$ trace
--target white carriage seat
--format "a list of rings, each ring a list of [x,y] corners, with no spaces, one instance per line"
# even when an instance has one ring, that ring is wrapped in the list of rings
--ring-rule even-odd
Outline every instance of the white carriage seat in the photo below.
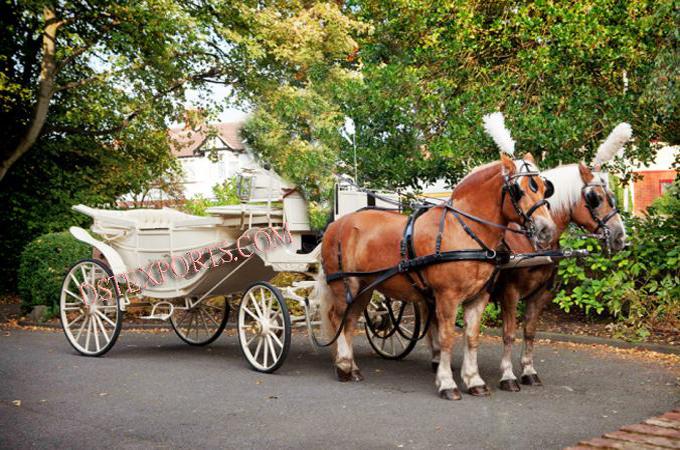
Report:
[[[213,226],[220,223],[219,219],[212,217],[206,217],[196,216],[184,213],[171,208],[153,209],[111,210],[93,208],[83,205],[74,205],[73,209],[91,217],[98,223],[103,226],[111,226],[117,228],[154,229],[168,229],[184,227],[205,226]]]
[[[284,214],[282,209],[260,204],[256,204],[242,203],[243,204],[215,206],[207,208],[206,211],[210,214],[217,216],[239,216],[243,215],[264,216],[280,217]]]

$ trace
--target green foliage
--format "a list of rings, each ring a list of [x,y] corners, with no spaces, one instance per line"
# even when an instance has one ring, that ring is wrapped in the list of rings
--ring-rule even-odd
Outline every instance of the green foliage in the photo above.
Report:
[[[574,308],[584,309],[586,313],[607,314],[632,327],[642,331],[650,327],[680,327],[680,242],[677,238],[680,233],[680,215],[675,200],[675,212],[671,215],[661,215],[653,211],[645,218],[627,218],[628,239],[630,246],[609,258],[600,252],[599,244],[595,241],[578,239],[574,234],[565,234],[560,242],[563,246],[571,248],[585,248],[595,253],[582,260],[568,259],[560,261],[558,273],[564,284],[554,300],[566,312]]]
[[[316,202],[309,202],[308,207],[311,229],[317,231],[324,230],[329,220],[330,216],[330,208],[327,208]]]
[[[61,289],[64,277],[70,267],[78,261],[85,258],[91,257],[91,250],[89,246],[76,240],[70,233],[66,232],[49,233],[36,238],[27,245],[22,253],[19,261],[18,282],[18,287],[22,302],[22,309],[27,310],[36,305],[44,305],[50,307],[53,312],[57,312]]]
[[[213,206],[232,205],[241,203],[237,193],[237,185],[235,179],[230,179],[221,184],[217,184],[212,188],[214,197],[214,199],[207,199],[200,194],[185,202],[182,207],[184,211],[190,214],[201,216],[207,215],[206,209]]]
[[[364,24],[346,28],[355,36],[359,50],[346,58],[361,65],[348,66],[344,77],[303,77],[296,86],[281,85],[279,95],[263,96],[252,103],[255,108],[249,138],[255,149],[281,173],[301,184],[306,191],[323,197],[325,190],[318,188],[331,182],[333,158],[341,171],[353,173],[353,144],[328,134],[335,124],[337,136],[344,115],[355,121],[359,179],[364,185],[381,188],[413,187],[444,177],[452,185],[474,165],[497,158],[498,152],[481,128],[481,115],[500,109],[505,112],[520,152],[531,151],[543,166],[591,159],[599,143],[619,121],[629,121],[635,131],[636,145],[627,148],[628,155],[647,161],[652,155],[650,140],[680,143],[678,85],[680,73],[677,26],[680,12],[672,0],[616,2],[608,0],[589,0],[577,2],[488,2],[413,0],[352,0],[346,12]],[[298,110],[314,111],[311,117],[298,118]]]
[[[46,232],[62,230],[71,225],[84,225],[88,218],[71,213],[72,204],[83,203],[94,206],[113,206],[119,196],[130,193],[138,200],[152,187],[163,188],[178,170],[166,131],[168,124],[183,120],[188,89],[200,89],[213,82],[229,84],[236,95],[230,100],[248,102],[282,86],[302,87],[297,78],[317,78],[337,64],[356,44],[345,31],[350,21],[335,3],[274,0],[265,4],[243,0],[185,2],[166,0],[100,2],[87,0],[78,2],[10,1],[0,2],[0,123],[0,157],[3,162],[16,148],[32,122],[45,60],[41,39],[47,24],[44,11],[51,9],[60,25],[53,40],[56,46],[55,67],[51,81],[55,83],[46,120],[33,147],[13,165],[0,183],[0,228],[7,231],[0,238],[0,290],[16,288],[16,269],[8,262],[32,239]],[[227,104],[217,104],[206,90],[197,99],[205,117],[212,119]],[[303,169],[310,170],[315,163],[310,161]]]

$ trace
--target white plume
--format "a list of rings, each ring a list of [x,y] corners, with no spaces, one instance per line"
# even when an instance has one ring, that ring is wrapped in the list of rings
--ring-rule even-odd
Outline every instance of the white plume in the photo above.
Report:
[[[629,123],[623,122],[616,126],[613,130],[599,147],[593,161],[593,165],[600,165],[611,160],[615,155],[632,137],[632,129]]]
[[[484,129],[492,138],[498,147],[504,152],[510,155],[513,155],[515,151],[515,142],[512,138],[509,130],[505,126],[504,117],[501,112],[495,112],[484,116],[483,119]]]

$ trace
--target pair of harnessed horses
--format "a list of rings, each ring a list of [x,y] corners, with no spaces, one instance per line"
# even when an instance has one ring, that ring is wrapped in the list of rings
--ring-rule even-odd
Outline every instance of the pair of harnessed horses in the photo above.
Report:
[[[335,372],[341,381],[361,381],[363,377],[354,359],[352,343],[353,333],[360,315],[376,290],[390,298],[408,302],[427,302],[434,313],[429,336],[436,365],[436,386],[440,397],[451,400],[460,399],[461,394],[453,378],[451,362],[457,307],[462,304],[465,324],[461,377],[469,393],[476,396],[489,395],[490,391],[478,372],[477,355],[482,314],[492,294],[497,295],[504,283],[509,289],[513,279],[499,269],[520,246],[528,246],[530,251],[555,249],[566,224],[581,211],[571,211],[568,220],[551,214],[548,201],[559,186],[538,171],[533,156],[528,153],[518,160],[513,160],[514,143],[500,113],[485,116],[485,128],[502,150],[500,160],[475,169],[456,186],[447,203],[417,207],[409,217],[394,211],[367,208],[344,216],[329,224],[324,234],[321,255],[322,269],[317,280],[316,293],[321,299],[323,324],[330,340],[326,345],[335,344]],[[600,216],[601,202],[597,203],[603,195],[613,205],[605,184],[583,175],[586,166],[578,166],[584,182],[580,187],[595,226],[584,225],[593,232],[622,240],[618,229],[612,232],[610,224],[617,213],[613,209]],[[515,390],[516,380],[504,353],[502,389]],[[519,297],[502,296],[504,319],[515,321],[514,312],[510,312]],[[532,365],[524,365],[524,375],[533,375],[538,380]],[[505,330],[514,332],[514,327],[506,326]]]

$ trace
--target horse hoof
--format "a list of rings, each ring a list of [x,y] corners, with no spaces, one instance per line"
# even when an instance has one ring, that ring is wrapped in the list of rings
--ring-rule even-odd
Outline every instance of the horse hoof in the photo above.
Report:
[[[338,367],[336,366],[335,368],[336,374],[338,381],[343,382],[347,382],[353,379],[352,377],[352,373],[350,371],[346,372],[342,370]]]
[[[491,393],[487,386],[486,385],[483,385],[479,386],[474,386],[468,389],[468,393],[473,396],[478,396],[482,397],[485,396],[489,396]]]
[[[540,379],[537,374],[531,374],[527,375],[522,375],[521,379],[521,383],[525,385],[536,386],[542,386],[542,383]]]
[[[518,392],[520,391],[520,387],[516,380],[514,379],[508,379],[506,380],[501,380],[500,385],[500,389],[506,391],[514,392]]]
[[[355,382],[359,382],[364,380],[364,378],[360,371],[358,370],[353,370],[351,373],[351,381]]]
[[[439,392],[439,394],[440,398],[448,400],[460,400],[462,397],[460,392],[458,388],[455,388],[451,389],[445,389]]]
[[[434,361],[430,363],[433,371],[434,372],[436,373],[438,371],[439,363]]]

